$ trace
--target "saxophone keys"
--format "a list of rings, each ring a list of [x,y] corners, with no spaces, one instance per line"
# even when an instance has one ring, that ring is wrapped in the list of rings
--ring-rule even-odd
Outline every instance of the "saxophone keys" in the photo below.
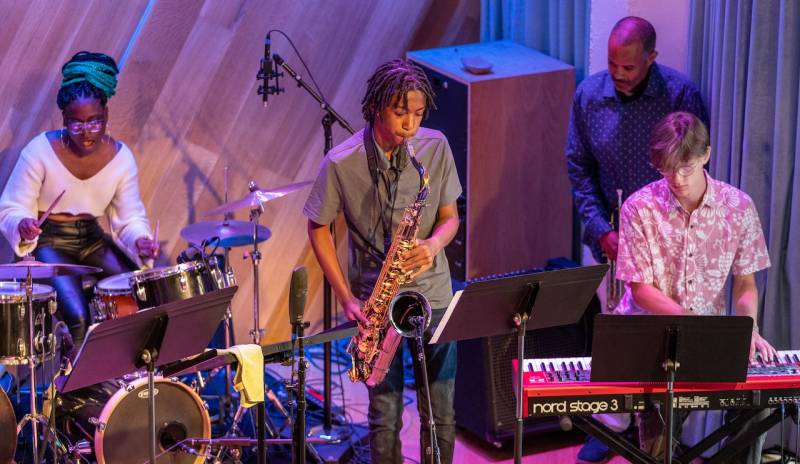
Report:
[[[367,353],[369,350],[371,345],[367,340],[363,340],[358,343],[358,348],[361,353]]]

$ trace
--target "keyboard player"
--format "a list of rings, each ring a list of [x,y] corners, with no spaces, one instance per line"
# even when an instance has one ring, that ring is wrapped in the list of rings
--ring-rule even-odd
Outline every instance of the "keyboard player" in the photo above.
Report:
[[[758,300],[755,273],[771,266],[758,214],[750,197],[734,187],[712,178],[704,168],[711,156],[708,132],[703,123],[693,114],[676,112],[668,115],[657,124],[652,133],[650,143],[650,161],[663,177],[631,195],[622,206],[619,248],[616,277],[626,283],[626,291],[615,312],[621,314],[686,315],[726,315],[725,284],[729,275],[733,275],[733,295],[732,306],[734,314],[748,316],[754,320],[750,354],[752,359],[759,353],[765,360],[777,357],[775,349],[760,335],[757,322]],[[640,445],[651,454],[663,453],[663,444],[656,438],[663,435],[663,427],[655,414],[644,413],[638,419],[640,430]],[[740,462],[759,462],[764,436],[740,457]]]

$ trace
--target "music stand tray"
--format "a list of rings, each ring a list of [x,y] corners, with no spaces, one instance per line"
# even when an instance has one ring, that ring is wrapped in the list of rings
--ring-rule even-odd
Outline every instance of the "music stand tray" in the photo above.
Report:
[[[142,368],[139,361],[140,351],[156,319],[166,317],[168,321],[155,365],[161,366],[204,351],[238,287],[225,288],[189,299],[177,301],[138,312],[128,316],[103,322],[90,328],[74,361],[71,373],[57,382],[59,393],[65,393],[137,371]]]
[[[752,318],[745,316],[716,316],[598,315],[594,321],[591,378],[592,382],[653,382],[666,385],[664,402],[666,441],[664,463],[672,463],[672,445],[674,422],[674,382],[713,383],[742,382],[746,381],[753,322]]]
[[[597,315],[594,320],[591,378],[591,382],[652,382],[667,383],[667,375],[663,365],[669,354],[680,366],[675,371],[675,382],[742,382],[746,381],[753,318],[745,316],[668,316],[646,315],[625,316],[613,315]]]
[[[518,367],[515,442],[515,463],[521,463],[523,414],[522,407],[523,390],[522,373],[526,330],[572,324],[581,318],[609,266],[603,264],[591,266],[486,279],[469,283],[465,289],[456,293],[431,339],[430,344],[513,333],[518,334]]]

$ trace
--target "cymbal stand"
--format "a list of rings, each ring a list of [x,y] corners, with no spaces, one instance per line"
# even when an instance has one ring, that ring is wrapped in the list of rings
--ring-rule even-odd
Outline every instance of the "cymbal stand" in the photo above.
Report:
[[[222,417],[227,418],[230,411],[231,405],[232,372],[229,364],[225,364],[225,382],[224,380],[225,391],[220,404],[220,413]],[[232,334],[233,326],[231,305],[228,305],[224,318],[224,340],[225,348],[228,349],[235,343]],[[230,285],[233,283],[233,271],[229,259],[230,251],[230,247],[224,247],[223,256],[224,266],[223,273],[224,285]],[[228,194],[229,188],[228,179],[229,167],[225,165],[224,172],[224,201],[228,204]],[[223,225],[227,226],[229,221],[233,218],[233,213],[225,213],[223,221]]]
[[[26,298],[26,303],[28,322],[29,326],[28,331],[29,343],[27,355],[28,359],[30,394],[30,412],[21,419],[17,426],[17,436],[28,422],[31,424],[32,432],[32,446],[33,462],[39,464],[41,461],[39,454],[39,433],[38,426],[40,421],[46,430],[48,422],[46,418],[38,412],[37,407],[36,359],[35,358],[36,353],[35,322],[37,318],[34,316],[33,305],[33,286],[31,268],[28,266],[24,286]],[[45,354],[45,348],[47,343],[46,334],[42,334],[41,344],[43,359]],[[33,261],[33,257],[29,254],[23,260]],[[45,326],[44,321],[46,314],[41,314],[43,327]]]

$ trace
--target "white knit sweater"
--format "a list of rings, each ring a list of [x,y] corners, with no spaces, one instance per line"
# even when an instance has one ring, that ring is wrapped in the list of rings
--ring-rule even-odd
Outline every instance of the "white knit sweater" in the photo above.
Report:
[[[45,211],[61,192],[66,191],[52,213],[87,214],[96,217],[108,214],[114,238],[127,253],[136,257],[135,241],[141,237],[152,238],[151,230],[139,192],[138,179],[138,169],[133,155],[129,148],[120,142],[121,147],[114,157],[96,174],[90,178],[82,180],[75,177],[64,165],[53,150],[44,132],[31,140],[23,149],[0,198],[0,231],[10,243],[17,255],[21,256],[35,249],[37,242],[21,242],[18,225],[23,218],[38,218],[38,211]]]

